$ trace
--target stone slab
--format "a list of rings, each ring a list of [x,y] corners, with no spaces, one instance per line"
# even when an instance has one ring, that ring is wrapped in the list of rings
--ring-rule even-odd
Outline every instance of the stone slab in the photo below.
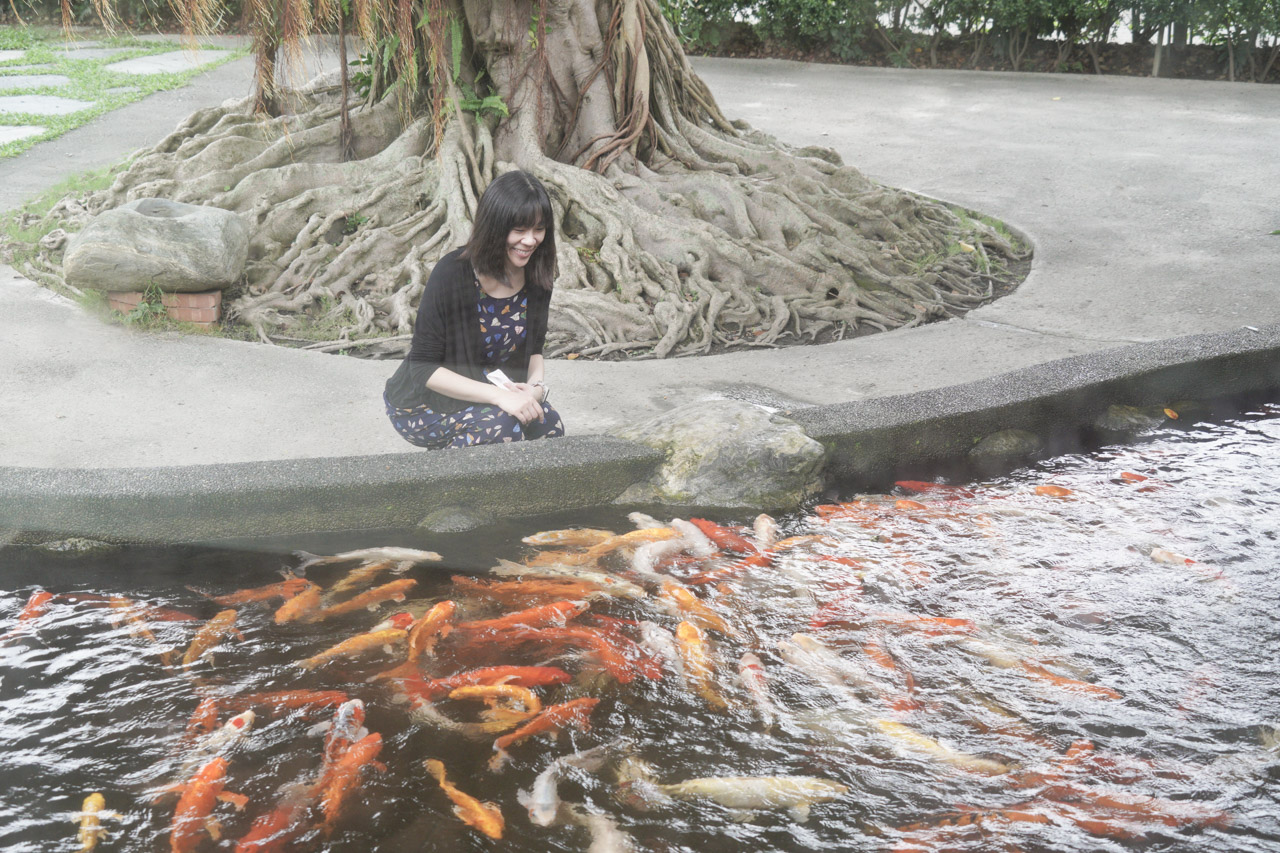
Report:
[[[0,144],[4,144],[38,135],[45,131],[45,127],[35,126],[0,126]]]
[[[28,90],[47,87],[62,87],[70,84],[70,79],[62,75],[45,74],[43,75],[0,75],[0,90]]]
[[[6,62],[19,59],[25,56],[25,50],[0,50],[0,62]]]
[[[126,60],[106,66],[106,70],[121,73],[141,75],[178,72],[200,67],[217,61],[225,55],[223,51],[201,49],[194,51],[184,50]]]
[[[46,95],[0,96],[0,113],[25,113],[39,115],[65,115],[77,112],[93,106],[92,102]]]

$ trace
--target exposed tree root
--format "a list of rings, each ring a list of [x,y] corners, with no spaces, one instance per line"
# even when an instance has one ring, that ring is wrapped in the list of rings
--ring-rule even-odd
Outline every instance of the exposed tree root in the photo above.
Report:
[[[252,114],[248,99],[199,112],[119,176],[112,188],[54,209],[63,226],[73,231],[98,212],[136,198],[157,196],[232,209],[246,220],[252,235],[245,287],[235,293],[227,316],[254,328],[263,341],[294,338],[306,322],[336,331],[314,348],[378,357],[400,356],[407,350],[418,298],[434,261],[466,240],[479,194],[495,174],[519,166],[537,174],[551,193],[558,220],[559,268],[546,352],[635,358],[692,355],[740,346],[773,346],[903,327],[962,314],[986,300],[1024,250],[979,220],[944,205],[871,182],[826,149],[793,149],[722,116],[650,0],[627,0],[617,5],[605,39],[584,49],[573,68],[549,73],[583,89],[560,123],[571,121],[571,135],[536,124],[557,117],[554,104],[519,110],[521,72],[515,59],[489,62],[498,83],[510,76],[515,108],[496,141],[491,123],[458,110],[440,136],[429,117],[406,124],[392,104],[352,107],[352,160],[341,160],[340,99],[333,87],[317,84],[291,97],[296,111],[267,120]],[[614,107],[586,97],[592,75],[607,72]],[[475,38],[501,47],[502,34],[484,33],[472,24]]]

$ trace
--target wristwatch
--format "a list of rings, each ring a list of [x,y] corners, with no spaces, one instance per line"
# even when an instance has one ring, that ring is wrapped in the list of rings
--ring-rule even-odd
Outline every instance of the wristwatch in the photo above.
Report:
[[[534,387],[539,387],[543,389],[542,403],[546,401],[549,395],[549,388],[543,380],[539,380],[529,384]]]

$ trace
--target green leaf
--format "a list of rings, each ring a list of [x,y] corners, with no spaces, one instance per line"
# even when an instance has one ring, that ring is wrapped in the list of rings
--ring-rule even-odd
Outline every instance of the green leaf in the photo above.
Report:
[[[1280,236],[1280,229],[1278,229],[1269,233],[1273,236]]]
[[[460,77],[463,36],[461,24],[455,17],[450,20],[451,29],[453,76],[453,80],[456,84]]]

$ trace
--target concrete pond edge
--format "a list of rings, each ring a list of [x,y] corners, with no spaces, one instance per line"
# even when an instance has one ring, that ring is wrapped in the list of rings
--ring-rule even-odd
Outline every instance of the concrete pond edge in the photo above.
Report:
[[[632,484],[648,479],[663,462],[662,454],[648,447],[608,436],[570,436],[556,440],[448,451],[191,466],[112,469],[65,469],[0,467],[0,540],[29,545],[70,535],[110,542],[198,542],[345,530],[413,528],[434,516],[517,517],[609,505]],[[969,383],[922,392],[797,410],[790,417],[827,449],[826,482],[852,486],[964,459],[979,439],[1004,429],[1035,432],[1049,452],[1070,448],[1070,438],[1112,405],[1168,405],[1180,400],[1202,400],[1280,390],[1280,328],[1279,324],[1137,344],[1053,361]]]

